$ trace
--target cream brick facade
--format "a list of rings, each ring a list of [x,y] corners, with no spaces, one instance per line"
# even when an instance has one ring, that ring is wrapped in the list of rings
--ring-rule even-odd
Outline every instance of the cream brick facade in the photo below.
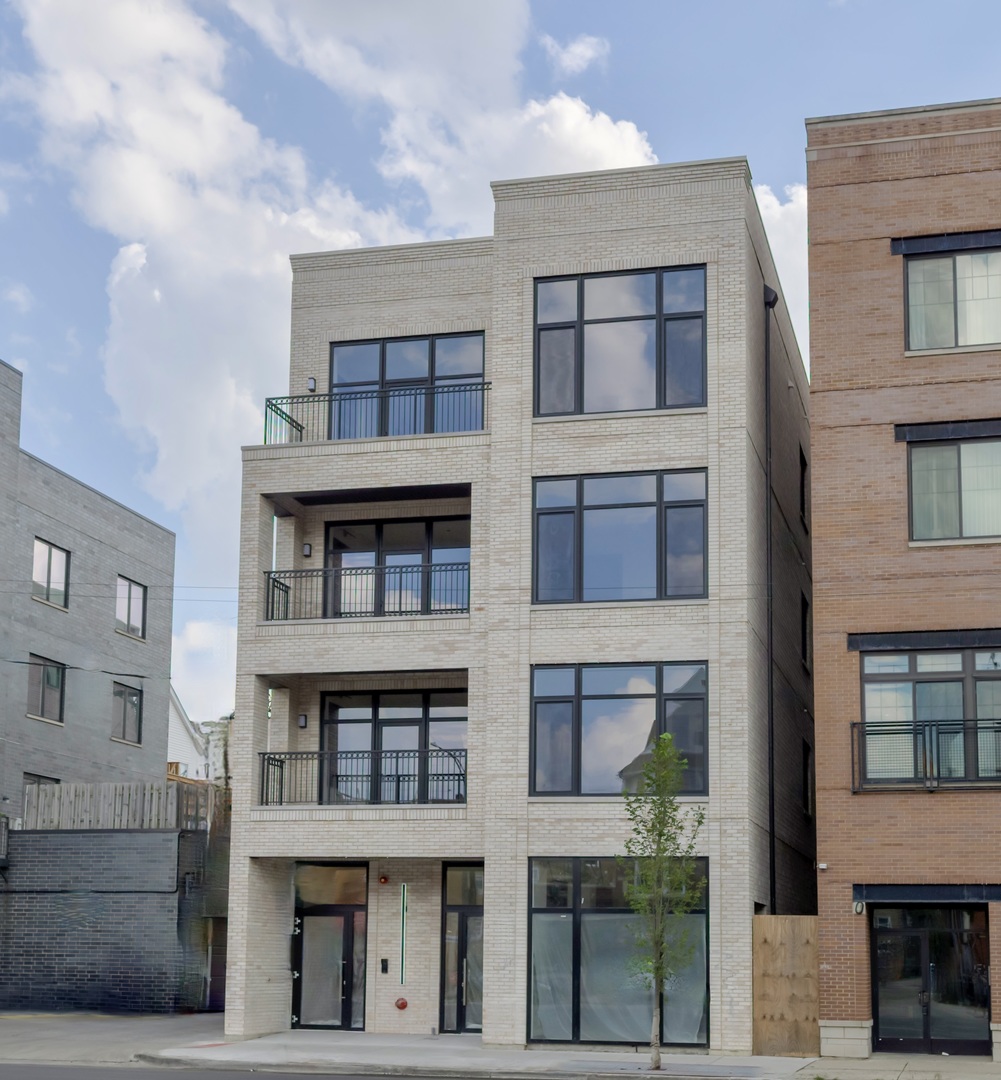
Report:
[[[327,442],[323,440],[244,448],[237,704],[233,751],[234,799],[227,1031],[248,1036],[289,1027],[291,1010],[292,875],[295,861],[367,862],[369,869],[366,1029],[424,1034],[439,1024],[443,861],[484,862],[484,1041],[506,1045],[526,1042],[529,858],[549,856],[620,855],[628,826],[620,799],[529,796],[530,670],[533,664],[708,661],[708,793],[701,852],[709,858],[708,1042],[713,1050],[747,1052],[751,1045],[751,918],[770,906],[765,534],[764,284],[779,288],[743,159],[495,183],[496,218],[493,238],[293,256],[290,395],[329,388],[330,342],[469,331],[484,332],[488,409],[484,432]],[[541,276],[705,264],[707,287],[707,408],[548,418],[533,417],[534,280]],[[532,478],[689,468],[708,470],[708,595],[705,599],[532,605]],[[464,805],[260,806],[259,753],[318,749],[321,692],[332,690],[469,688],[468,795]],[[799,506],[800,452],[809,455],[806,378],[781,296],[772,318],[773,553],[775,574],[774,715],[776,910],[813,910],[813,835],[801,788],[804,745],[812,746],[812,692],[799,641],[800,599],[811,595],[808,534]],[[303,543],[322,553],[326,523],[450,514],[471,517],[470,599],[468,615],[264,621],[264,572],[321,565],[302,556]],[[405,984],[400,986],[400,884],[409,891]]]

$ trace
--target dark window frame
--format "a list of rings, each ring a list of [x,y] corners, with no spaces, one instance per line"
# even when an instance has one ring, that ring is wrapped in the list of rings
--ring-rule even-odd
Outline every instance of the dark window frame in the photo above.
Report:
[[[450,514],[438,516],[411,516],[400,518],[388,518],[348,520],[329,520],[325,522],[324,535],[324,566],[328,569],[337,569],[330,566],[330,561],[334,554],[331,549],[331,534],[333,529],[367,526],[374,526],[376,531],[376,541],[375,560],[377,566],[384,565],[385,550],[383,537],[385,526],[420,524],[425,525],[425,545],[422,554],[422,565],[431,564],[433,550],[451,550],[446,548],[434,549],[433,544],[433,528],[435,524],[443,522],[465,521],[470,523],[471,532],[471,514]]]
[[[148,587],[124,575],[118,574],[116,584],[116,629],[129,636],[145,640],[147,633],[147,615]],[[139,596],[141,603],[141,624],[138,634],[132,630],[131,616],[135,590],[139,590]],[[119,617],[117,608],[120,589],[123,583],[127,586],[126,605],[127,619],[123,622]]]
[[[143,710],[143,689],[115,681],[113,685],[113,699],[112,738],[119,741],[138,746],[142,744]],[[134,696],[136,703],[136,738],[129,738],[127,719],[128,715],[128,704],[130,696]]]
[[[963,495],[962,448],[966,445],[981,444],[985,442],[997,442],[1001,445],[1001,437],[984,434],[966,438],[942,439],[916,438],[897,440],[907,441],[908,539],[916,542],[933,544],[952,540],[989,541],[1001,538],[1001,533],[990,533],[965,535],[963,531]],[[913,466],[913,452],[930,447],[955,447],[957,451],[956,458],[957,465],[956,472],[958,505],[957,516],[959,531],[956,536],[927,537],[915,537],[914,516]],[[997,494],[1001,499],[1001,490]]]
[[[694,263],[665,267],[648,267],[617,271],[570,275],[555,275],[536,278],[533,287],[533,413],[534,417],[604,415],[611,413],[629,414],[637,412],[705,408],[708,403],[707,352],[707,313],[708,303],[707,263]],[[584,326],[640,321],[654,321],[655,329],[656,402],[648,409],[602,410],[598,412],[584,411]],[[665,324],[669,321],[692,320],[701,319],[702,331],[702,400],[696,403],[667,404],[667,368],[665,357]],[[648,274],[655,274],[655,310],[652,314],[586,319],[584,309],[584,283],[588,280]],[[574,329],[574,409],[566,412],[540,412],[540,337],[542,330]],[[663,309],[663,282],[665,274],[691,270],[703,270],[703,305],[701,310],[665,313]],[[538,285],[557,281],[577,281],[577,316],[575,320],[539,323]]]
[[[28,716],[54,723],[65,724],[66,665],[36,654],[29,654]],[[44,689],[45,671],[50,668],[60,671],[58,716],[49,716],[44,713],[45,696]],[[33,687],[34,671],[38,672],[38,688]],[[37,690],[37,700],[32,701],[33,690]],[[33,709],[32,705],[37,705],[38,709]]]
[[[582,864],[603,860],[618,861],[616,857],[602,856],[560,856],[530,856],[527,879],[528,901],[526,1004],[526,1036],[529,1042],[538,1044],[569,1045],[580,1042],[581,924],[583,911],[611,914],[636,914],[630,906],[587,906],[583,905],[582,880]],[[571,1038],[567,1040],[532,1038],[532,970],[534,915],[563,911],[572,919],[571,1002]],[[537,906],[534,902],[533,864],[538,861],[558,861],[572,862],[572,877],[570,903],[565,906]],[[706,996],[707,1004],[709,999],[710,959],[710,922],[709,918],[710,860],[705,856],[697,856],[696,861],[703,873],[703,904],[688,914],[705,916]],[[711,1018],[707,1008],[706,1019],[706,1044],[676,1044],[686,1046],[709,1045]],[[661,1015],[663,1020],[664,1012],[662,1003]]]
[[[963,246],[958,245],[956,237],[941,237],[938,244],[930,244],[923,250],[919,250],[917,245],[904,246],[898,241],[892,241],[893,254],[903,254],[903,283],[905,350],[909,352],[928,353],[1001,347],[1001,340],[997,341],[959,344],[959,307],[957,291],[956,257],[973,254],[989,254],[1001,252],[1001,232],[968,235],[980,238],[980,242],[973,241]],[[910,269],[913,262],[950,259],[952,268],[953,343],[949,345],[938,345],[919,347],[911,343]]]
[[[681,601],[704,599],[708,596],[709,567],[708,562],[708,469],[696,469],[547,476],[533,477],[533,530],[532,603],[542,605],[586,603],[648,603],[652,601]],[[605,599],[584,599],[584,510],[646,507],[655,506],[656,595],[652,597]],[[670,508],[686,508],[699,506],[702,510],[702,586],[699,592],[668,595],[666,541],[666,511]],[[573,598],[539,600],[539,523],[542,518],[561,514],[574,516]],[[637,478],[651,475],[656,478],[656,496],[653,502],[584,503],[584,481],[621,478]],[[705,496],[701,499],[665,500],[663,477],[702,473],[705,480]],[[555,481],[576,481],[576,500],[573,506],[539,507],[537,499],[538,484]]]
[[[609,663],[543,664],[533,665],[530,670],[530,712],[529,791],[531,797],[560,799],[573,798],[622,798],[623,792],[581,792],[582,732],[582,705],[585,700],[601,700],[614,697],[651,699],[655,701],[655,717],[658,735],[666,730],[666,706],[669,701],[702,701],[703,785],[698,788],[684,789],[678,794],[694,798],[707,797],[709,793],[709,664],[704,660],[685,661],[642,661]],[[572,709],[571,722],[571,789],[567,791],[540,791],[536,789],[536,726],[537,708],[540,703],[569,703]],[[641,666],[655,667],[655,691],[651,694],[629,694],[615,695],[607,693],[584,694],[582,690],[582,672],[589,669],[632,668]],[[703,666],[706,670],[706,685],[704,694],[665,692],[663,686],[663,667]],[[540,670],[574,670],[574,690],[572,695],[537,695],[535,689],[535,673]]]
[[[800,517],[804,530],[808,534],[810,530],[809,523],[809,462],[801,444],[799,450],[799,507]]]
[[[33,547],[33,558],[38,545],[42,546],[47,549],[47,560],[46,579],[44,584],[35,580],[33,569],[32,580],[32,596],[56,607],[68,610],[71,551],[35,535]],[[52,555],[53,551],[61,552],[65,558],[65,568],[63,578],[63,591],[64,603],[59,603],[51,598],[52,592]]]

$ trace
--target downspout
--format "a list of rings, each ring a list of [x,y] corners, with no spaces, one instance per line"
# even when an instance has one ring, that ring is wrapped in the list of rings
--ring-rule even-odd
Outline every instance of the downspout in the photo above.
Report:
[[[772,446],[771,423],[771,368],[770,345],[771,312],[778,300],[778,293],[765,283],[763,293],[765,313],[764,358],[765,427],[765,472],[766,494],[765,521],[766,543],[766,623],[767,705],[769,883],[769,905],[771,914],[777,914],[776,836],[774,698],[774,630],[772,512]]]

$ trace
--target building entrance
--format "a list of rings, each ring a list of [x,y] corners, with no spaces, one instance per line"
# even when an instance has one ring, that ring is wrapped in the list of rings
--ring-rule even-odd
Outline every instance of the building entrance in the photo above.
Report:
[[[443,925],[441,1031],[446,1032],[478,1032],[482,1030],[483,950],[483,866],[445,866]]]
[[[987,910],[982,907],[872,907],[873,1046],[876,1051],[940,1054],[987,1054],[991,1053]]]

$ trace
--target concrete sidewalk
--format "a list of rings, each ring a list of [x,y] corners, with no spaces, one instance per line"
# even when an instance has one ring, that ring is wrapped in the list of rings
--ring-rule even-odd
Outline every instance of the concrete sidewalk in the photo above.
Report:
[[[493,1080],[532,1080],[547,1075],[569,1080],[615,1080],[647,1073],[647,1052],[591,1051],[570,1047],[526,1050],[485,1047],[477,1036],[387,1036],[353,1032],[296,1030],[244,1041],[225,1042],[221,1015],[141,1016],[88,1013],[8,1013],[0,1014],[0,1061],[121,1065],[134,1061],[163,1066],[381,1076],[414,1076]],[[1001,1066],[985,1058],[879,1055],[865,1060],[749,1057],[698,1053],[664,1055],[662,1077],[707,1080],[1001,1080]]]

